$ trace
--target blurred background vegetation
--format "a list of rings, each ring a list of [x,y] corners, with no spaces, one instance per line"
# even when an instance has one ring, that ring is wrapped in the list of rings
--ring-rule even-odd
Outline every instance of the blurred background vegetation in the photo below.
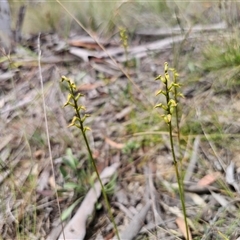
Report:
[[[176,24],[181,24],[188,28],[191,24],[206,23],[215,23],[224,18],[235,18],[236,12],[235,4],[231,3],[231,6],[225,7],[221,1],[207,2],[201,1],[113,1],[73,1],[68,0],[61,2],[69,11],[74,16],[87,28],[96,31],[100,34],[114,34],[114,30],[120,26],[126,28],[130,33],[141,27],[161,27],[176,26]],[[60,5],[57,1],[17,1],[9,0],[10,4],[13,21],[13,27],[16,20],[18,10],[21,5],[27,5],[27,9],[23,28],[23,32],[28,34],[33,33],[51,31],[56,31],[63,36],[67,37],[70,33],[70,29],[79,30],[79,27]],[[226,14],[226,9],[230,10],[231,7],[231,14]]]

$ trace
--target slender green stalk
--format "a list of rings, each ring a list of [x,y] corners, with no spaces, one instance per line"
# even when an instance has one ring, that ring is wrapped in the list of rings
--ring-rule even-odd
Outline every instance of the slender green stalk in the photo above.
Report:
[[[174,148],[172,132],[172,125],[170,122],[169,126],[169,130],[170,140],[171,148],[173,159],[175,171],[177,179],[179,190],[180,197],[181,203],[183,210],[184,220],[186,228],[187,238],[188,240],[189,238],[189,234],[187,222],[187,216],[185,202],[185,197],[183,183],[182,178],[179,173],[178,164],[178,160],[177,162]]]
[[[170,77],[168,71],[168,65],[169,64],[165,63],[165,72],[164,76],[159,75],[156,79],[157,80],[161,80],[166,88],[163,90],[159,90],[156,95],[160,95],[161,94],[165,96],[166,100],[166,104],[164,104],[160,103],[155,106],[155,108],[162,108],[165,112],[166,113],[162,116],[168,126],[169,136],[171,149],[173,160],[176,175],[179,191],[180,198],[183,211],[185,226],[186,228],[187,240],[189,240],[189,234],[187,220],[187,216],[185,202],[184,190],[182,178],[181,174],[179,172],[179,168],[178,164],[179,162],[176,157],[174,146],[173,136],[172,117],[174,110],[176,114],[176,121],[178,133],[178,137],[179,149],[180,147],[180,134],[178,122],[177,101],[177,96],[182,96],[182,94],[177,92],[177,88],[181,87],[179,86],[181,85],[177,83],[177,74],[175,70],[173,69],[169,69],[173,72],[174,76],[174,81],[172,82],[170,81]],[[174,95],[173,97],[171,96]]]
[[[84,106],[78,104],[78,102],[79,98],[83,96],[83,94],[79,93],[76,97],[74,96],[76,88],[75,84],[68,78],[64,77],[62,77],[62,81],[67,81],[69,89],[70,94],[69,92],[67,103],[63,106],[65,106],[69,105],[73,107],[75,111],[75,115],[72,120],[71,124],[68,126],[74,126],[80,129],[86,145],[89,156],[90,161],[93,168],[97,176],[97,178],[101,186],[102,192],[107,208],[111,220],[114,226],[114,227],[116,234],[118,240],[120,240],[118,229],[112,213],[110,204],[103,184],[94,159],[92,153],[86,133],[87,130],[90,130],[90,128],[86,126],[84,126],[84,122],[89,115],[88,114],[84,114],[83,118],[80,113],[81,110],[85,110]]]

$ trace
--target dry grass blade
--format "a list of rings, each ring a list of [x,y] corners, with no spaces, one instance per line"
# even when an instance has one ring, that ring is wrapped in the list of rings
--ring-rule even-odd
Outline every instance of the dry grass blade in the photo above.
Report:
[[[39,33],[38,40],[38,64],[39,76],[41,87],[42,96],[43,100],[43,108],[45,124],[46,129],[47,141],[48,148],[49,152],[49,156],[51,164],[52,172],[54,180],[56,183],[56,179],[54,167],[52,153],[50,139],[48,124],[47,113],[45,100],[44,95],[44,90],[42,73],[41,64],[41,50],[40,39],[40,35]],[[58,194],[55,187],[55,192],[59,214],[61,214],[61,210],[59,200]],[[63,232],[63,234],[65,240],[65,236]],[[62,227],[63,229],[63,224]]]
[[[198,194],[192,193],[188,193],[188,196],[190,196],[194,203],[199,206],[203,207],[207,207],[207,204],[202,197],[201,198]]]

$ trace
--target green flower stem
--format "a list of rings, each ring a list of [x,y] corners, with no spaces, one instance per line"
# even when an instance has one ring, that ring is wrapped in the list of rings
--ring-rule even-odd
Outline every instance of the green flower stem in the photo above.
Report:
[[[179,150],[180,148],[180,141],[179,118],[177,106],[177,96],[183,96],[182,94],[177,92],[177,88],[181,87],[179,86],[181,85],[177,83],[177,78],[178,74],[177,73],[174,69],[169,69],[173,72],[173,76],[174,80],[173,82],[170,81],[170,77],[168,71],[168,65],[166,62],[165,65],[164,69],[165,73],[164,76],[159,75],[156,79],[157,80],[161,80],[163,83],[165,87],[165,91],[159,89],[156,95],[157,95],[161,94],[165,96],[166,100],[166,105],[160,103],[155,106],[155,108],[161,108],[163,109],[165,113],[163,117],[168,126],[168,127],[171,149],[176,176],[179,190],[180,199],[183,211],[184,219],[186,230],[187,236],[187,240],[189,240],[189,234],[187,220],[187,216],[185,202],[185,197],[183,183],[183,179],[179,171],[178,161],[177,161],[174,147],[173,136],[172,117],[174,110],[176,114],[176,121],[178,134],[178,138]]]
[[[169,129],[170,141],[171,148],[173,159],[174,166],[177,179],[179,190],[180,198],[183,211],[185,226],[186,227],[187,239],[188,240],[190,239],[189,236],[188,226],[187,221],[187,217],[185,201],[185,196],[184,191],[182,178],[179,173],[178,167],[178,163],[176,159],[174,148],[173,140],[172,129],[172,125],[170,121],[169,125]]]
[[[80,112],[81,110],[85,110],[85,106],[79,106],[78,103],[78,99],[82,96],[84,95],[78,93],[77,97],[74,97],[74,90],[76,90],[76,87],[74,83],[70,81],[71,80],[65,77],[62,77],[62,81],[66,81],[68,82],[69,90],[70,94],[69,94],[67,102],[64,106],[65,106],[69,105],[73,107],[75,111],[75,116],[72,121],[72,123],[68,126],[75,126],[80,129],[84,139],[92,166],[97,176],[97,178],[101,186],[102,192],[107,208],[111,220],[113,224],[116,235],[118,240],[120,240],[120,238],[117,226],[112,213],[110,204],[99,173],[94,159],[92,153],[86,134],[86,130],[89,130],[90,128],[84,126],[84,122],[85,120],[89,115],[85,114],[82,118]],[[75,122],[78,121],[79,125]],[[73,100],[73,102],[70,101]]]
[[[99,172],[98,172],[96,164],[94,159],[92,155],[92,152],[90,148],[88,140],[86,136],[86,132],[83,130],[83,126],[81,122],[81,129],[84,140],[88,151],[89,156],[95,172],[96,172],[97,177],[100,183],[101,187],[105,202],[107,206],[108,211],[110,216],[110,218],[114,226],[115,231],[117,236],[117,239],[120,240],[119,232],[118,231],[117,226],[112,213],[110,204],[106,193],[101,179],[100,176]]]
[[[173,138],[172,131],[173,133],[172,126],[172,121],[170,120],[168,124],[170,140],[171,149],[173,160],[178,185],[179,189],[180,199],[183,211],[184,219],[186,230],[187,236],[187,240],[189,240],[189,234],[187,220],[187,216],[185,202],[185,198],[183,185],[182,178],[179,173],[178,165],[178,161],[177,161],[174,148]],[[168,90],[168,82],[167,80],[165,85],[166,87],[166,98],[168,104],[170,100],[170,93]],[[169,106],[167,111],[169,115],[170,113],[171,115],[170,108],[170,107]],[[175,87],[173,91],[177,91]],[[177,112],[177,106],[176,108],[176,114]],[[178,118],[177,119],[178,121]],[[179,134],[179,131],[178,132]]]

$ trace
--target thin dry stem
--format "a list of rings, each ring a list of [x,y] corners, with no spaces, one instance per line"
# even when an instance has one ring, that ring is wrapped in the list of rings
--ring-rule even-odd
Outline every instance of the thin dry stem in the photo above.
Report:
[[[43,102],[43,107],[45,124],[47,139],[48,148],[49,152],[49,156],[51,164],[52,171],[54,180],[56,183],[56,178],[54,168],[53,159],[52,155],[50,139],[49,132],[47,115],[46,110],[46,106],[44,94],[43,79],[42,75],[41,62],[41,54],[40,35],[41,35],[39,32],[38,41],[38,63],[39,77],[41,86],[41,90]],[[56,189],[55,190],[54,188],[55,192],[57,203],[59,213],[61,216],[61,210],[59,202],[59,198],[58,193]],[[65,240],[64,229],[62,221],[61,220],[61,224],[63,233],[64,240]]]

